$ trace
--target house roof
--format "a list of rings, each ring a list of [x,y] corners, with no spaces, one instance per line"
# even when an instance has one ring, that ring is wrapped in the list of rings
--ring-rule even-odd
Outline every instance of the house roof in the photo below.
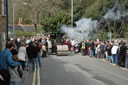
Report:
[[[15,25],[15,30],[27,32],[35,32],[35,29],[34,25]],[[13,25],[9,25],[9,31],[12,31],[13,29]]]

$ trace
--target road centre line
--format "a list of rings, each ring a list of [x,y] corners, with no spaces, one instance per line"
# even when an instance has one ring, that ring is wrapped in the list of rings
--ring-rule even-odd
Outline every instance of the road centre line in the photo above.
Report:
[[[40,85],[40,68],[38,63],[37,75],[37,85]]]
[[[35,85],[36,79],[36,67],[35,70],[33,73],[33,78],[32,85]]]

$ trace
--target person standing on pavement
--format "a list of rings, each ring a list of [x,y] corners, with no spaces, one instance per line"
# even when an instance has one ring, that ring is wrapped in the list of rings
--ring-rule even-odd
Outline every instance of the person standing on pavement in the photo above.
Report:
[[[90,57],[94,57],[94,54],[95,44],[93,40],[92,41],[90,45],[90,51],[91,53],[90,52]]]
[[[47,57],[46,48],[45,44],[42,44],[41,51],[42,49],[42,58],[43,58]]]
[[[47,39],[48,49],[48,54],[51,54],[52,52],[52,43],[50,39],[50,38]]]
[[[112,56],[112,62],[113,64],[117,64],[118,62],[118,54],[117,56],[118,50],[119,48],[117,43],[115,43],[111,50]]]
[[[47,38],[43,39],[46,41],[44,43],[46,48],[46,54],[48,51],[48,45]]]
[[[37,47],[38,53],[37,61],[40,67],[41,67],[40,56],[41,58],[41,45],[38,41],[37,43]]]
[[[71,47],[72,45],[71,49],[72,53],[75,49],[75,43],[76,45],[75,40],[71,40]]]
[[[26,47],[24,46],[26,46],[24,42],[21,42],[21,46],[19,47],[18,56],[19,61],[21,64],[24,71],[25,68],[25,64],[27,55],[26,51]]]
[[[84,56],[86,51],[85,52],[86,47],[85,46],[85,42],[83,40],[81,49],[82,51],[81,50],[82,56]]]
[[[35,69],[35,65],[37,68],[37,61],[38,51],[37,44],[36,46],[35,42],[31,42],[30,45],[31,46],[28,46],[26,50],[27,50],[28,59],[27,70],[29,70],[30,64],[32,61],[33,71],[34,73]]]
[[[1,74],[4,79],[4,81],[2,82],[0,82],[0,85],[10,85],[10,77],[9,70],[9,66],[17,67],[21,64],[20,63],[13,61],[12,57],[12,53],[10,51],[14,48],[14,44],[10,41],[6,43],[6,49],[2,52],[0,54],[0,76]]]
[[[27,67],[26,67],[28,71],[30,67],[30,63],[31,65],[33,60],[32,61],[33,57],[32,59],[32,51],[31,50],[32,46],[32,42],[31,41],[26,49],[27,55],[28,56]]]
[[[127,48],[128,47],[126,47],[124,42],[122,43],[121,44],[119,55],[120,59],[119,64],[120,66],[125,67],[126,52]]]
[[[100,49],[100,43],[98,43],[97,50],[98,51],[97,54],[97,58],[100,58],[100,52],[101,54]]]
[[[104,47],[105,47],[103,42],[101,42],[100,49],[100,53],[101,59],[103,59],[105,54]]]
[[[125,67],[128,68],[128,48],[127,46],[126,55],[126,63]]]
[[[34,42],[32,45],[32,50],[31,48],[32,53],[33,63],[33,73],[35,70],[38,66],[37,60],[38,56],[38,47],[36,43]]]
[[[111,52],[112,46],[110,43],[107,45],[106,51],[107,50],[108,59],[111,64],[112,61],[111,54],[112,56]]]
[[[82,42],[79,42],[78,45],[78,53],[81,52]]]
[[[89,55],[89,40],[86,40],[85,47],[86,45],[86,55]]]

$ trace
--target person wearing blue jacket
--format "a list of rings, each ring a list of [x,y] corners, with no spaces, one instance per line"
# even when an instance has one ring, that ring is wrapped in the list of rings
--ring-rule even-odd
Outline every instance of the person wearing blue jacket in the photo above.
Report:
[[[4,81],[2,82],[0,82],[0,85],[10,85],[10,80],[9,67],[10,66],[16,67],[20,65],[21,64],[15,61],[13,61],[12,56],[11,50],[14,48],[14,44],[10,41],[6,43],[6,46],[5,50],[0,53],[0,75],[2,75],[4,79]]]

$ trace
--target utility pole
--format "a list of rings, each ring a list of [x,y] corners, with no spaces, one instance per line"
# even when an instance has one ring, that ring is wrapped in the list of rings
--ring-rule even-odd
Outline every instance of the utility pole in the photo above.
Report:
[[[73,5],[74,1],[72,0],[71,1],[71,25],[73,28]]]
[[[112,32],[108,32],[109,41],[111,42],[112,40]]]
[[[4,50],[6,41],[6,37],[7,31],[6,32],[7,28],[7,23],[5,22],[7,22],[6,18],[7,20],[6,15],[7,11],[6,10],[6,6],[7,2],[6,1],[8,0],[0,0],[0,51]]]
[[[15,39],[15,4],[13,4],[13,39]]]
[[[6,40],[10,39],[9,38],[9,31],[8,33],[9,29],[9,25],[8,27],[9,22],[8,11],[8,0],[6,0],[6,27],[7,25],[6,34]]]
[[[15,6],[19,4],[17,4],[13,3],[13,38],[15,41]],[[28,4],[29,3],[22,3],[24,6]]]

